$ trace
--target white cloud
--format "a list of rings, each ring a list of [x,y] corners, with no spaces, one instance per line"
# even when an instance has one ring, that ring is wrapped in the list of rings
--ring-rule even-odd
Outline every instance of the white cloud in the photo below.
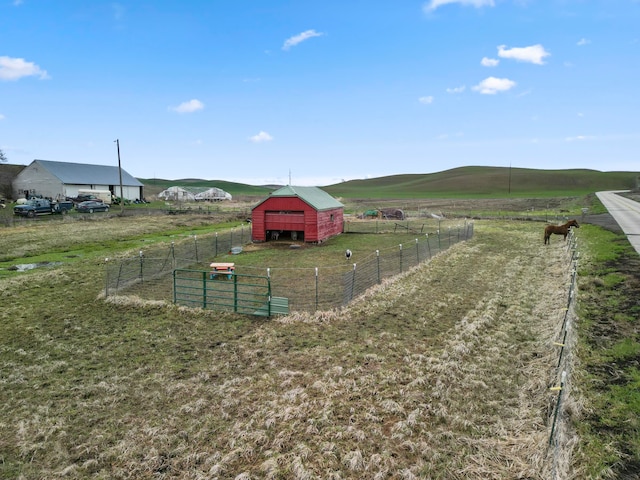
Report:
[[[192,113],[204,109],[204,104],[200,101],[196,99],[193,99],[182,103],[176,107],[169,107],[169,110],[174,111],[178,113]]]
[[[0,56],[0,80],[17,80],[23,77],[36,76],[42,79],[48,79],[50,78],[46,71],[43,70],[38,66],[32,62],[28,62],[21,58],[14,58],[6,56]]]
[[[494,67],[498,65],[499,64],[499,60],[486,57],[483,57],[481,61],[481,65],[487,67]]]
[[[125,15],[126,11],[125,7],[122,5],[118,3],[113,3],[112,2],[111,7],[113,14],[114,19],[118,21],[123,19]]]
[[[541,44],[537,44],[531,46],[519,48],[514,48],[508,49],[503,45],[498,46],[498,57],[513,59],[517,61],[526,62],[542,65],[544,64],[544,58],[550,55]]]
[[[577,43],[578,46],[582,46],[587,45],[591,43],[591,41],[585,38],[581,38]]]
[[[272,141],[273,137],[269,134],[267,132],[261,131],[259,133],[253,136],[249,137],[249,140],[254,143],[259,143]]]
[[[466,86],[462,85],[462,86],[451,88],[447,88],[446,91],[448,93],[453,94],[465,92]]]
[[[481,82],[476,86],[472,87],[474,91],[477,91],[482,94],[488,94],[492,95],[501,92],[508,91],[516,85],[516,82],[509,79],[505,78],[488,77]]]
[[[453,138],[460,138],[464,136],[463,132],[457,132],[452,134],[450,133],[446,133],[440,134],[435,137],[435,139],[440,140],[445,140]]]
[[[423,11],[427,13],[434,11],[438,8],[445,5],[450,4],[458,4],[464,6],[472,6],[478,8],[486,6],[490,6],[491,7],[495,6],[494,0],[430,0],[429,2],[425,3],[423,7]]]
[[[288,50],[292,47],[297,45],[302,42],[314,37],[324,36],[324,33],[320,33],[313,30],[308,30],[301,33],[290,38],[285,41],[282,47],[283,50]]]
[[[433,103],[434,99],[434,97],[432,96],[424,96],[419,98],[419,102],[426,105],[431,104]]]
[[[591,140],[595,138],[591,136],[580,135],[576,135],[578,136],[571,137],[567,137],[564,139],[568,142],[581,141]]]

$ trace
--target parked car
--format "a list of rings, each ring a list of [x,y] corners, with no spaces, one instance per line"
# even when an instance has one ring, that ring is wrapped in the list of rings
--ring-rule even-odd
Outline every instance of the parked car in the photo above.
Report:
[[[14,207],[14,214],[18,216],[23,216],[33,218],[37,215],[58,214],[65,214],[73,208],[73,203],[64,201],[62,202],[51,202],[50,200],[41,198],[32,198],[28,200],[24,199],[24,202],[17,203]]]
[[[80,194],[76,197],[71,198],[76,204],[81,203],[87,201],[101,201],[98,197],[92,194]]]
[[[76,210],[79,212],[88,213],[101,212],[99,211],[109,212],[109,205],[102,202],[96,201],[85,201],[76,205]]]

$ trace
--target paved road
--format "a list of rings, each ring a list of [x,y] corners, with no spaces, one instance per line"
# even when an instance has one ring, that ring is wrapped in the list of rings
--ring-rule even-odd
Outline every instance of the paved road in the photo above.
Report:
[[[620,227],[627,236],[631,244],[640,255],[640,203],[624,197],[617,195],[615,191],[607,191],[605,192],[597,192],[596,195],[614,218]]]

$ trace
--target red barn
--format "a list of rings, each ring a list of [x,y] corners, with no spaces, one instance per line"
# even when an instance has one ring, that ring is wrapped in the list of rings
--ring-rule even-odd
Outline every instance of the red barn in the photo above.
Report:
[[[276,190],[252,209],[252,240],[258,242],[280,239],[299,240],[312,243],[320,243],[332,236],[339,234],[343,231],[343,205],[324,191],[316,187],[301,187],[287,186]]]

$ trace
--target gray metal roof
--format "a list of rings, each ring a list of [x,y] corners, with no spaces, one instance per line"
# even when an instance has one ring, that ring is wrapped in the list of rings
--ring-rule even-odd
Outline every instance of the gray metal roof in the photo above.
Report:
[[[327,210],[337,208],[343,208],[344,205],[324,191],[317,187],[285,186],[271,193],[268,198],[275,197],[298,197],[317,210]],[[265,198],[260,204],[267,200]]]
[[[119,170],[117,166],[94,165],[43,160],[34,160],[33,164],[38,164],[55,176],[64,184],[95,185],[95,184],[112,185],[120,185]],[[126,186],[143,186],[143,184],[122,169],[122,184]]]

